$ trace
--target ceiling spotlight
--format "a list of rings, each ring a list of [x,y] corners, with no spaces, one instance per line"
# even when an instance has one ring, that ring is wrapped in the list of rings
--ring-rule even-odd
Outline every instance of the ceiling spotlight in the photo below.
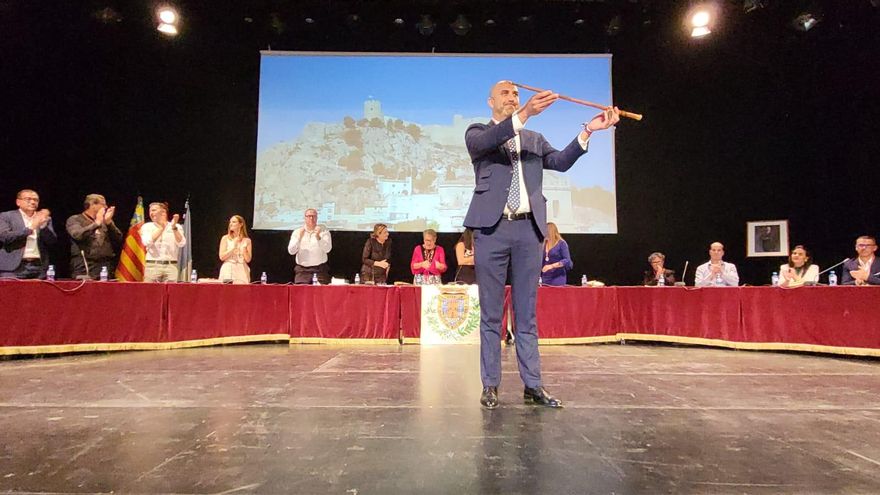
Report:
[[[519,22],[523,23],[527,23],[531,21],[531,16],[525,15],[524,16],[520,16],[518,19]]]
[[[311,17],[307,17],[303,19],[306,24],[313,24],[315,23],[315,19]]]
[[[700,27],[694,27],[691,32],[691,37],[692,37],[696,38],[705,36],[711,33],[711,30],[707,27],[704,26]]]
[[[393,23],[398,26],[402,26],[405,22],[403,18],[399,17],[398,17],[393,20]]]
[[[484,21],[484,25],[488,27],[493,27],[497,25],[496,21],[494,19],[490,18],[489,18]]]
[[[462,14],[459,14],[455,21],[450,25],[455,34],[459,36],[465,36],[469,32],[472,27],[472,25],[468,19]]]
[[[429,36],[433,33],[435,25],[434,21],[430,15],[422,15],[420,20],[416,26],[420,34],[424,36]]]
[[[357,14],[350,14],[345,17],[345,24],[350,28],[355,28],[360,26],[361,22],[361,17]]]
[[[743,5],[743,9],[745,13],[749,13],[754,11],[765,7],[765,3],[764,0],[744,0]]]
[[[286,24],[279,13],[274,12],[270,14],[269,26],[271,31],[276,35],[280,35],[285,32],[286,28]]]
[[[156,30],[162,33],[169,36],[174,36],[178,34],[177,27],[172,24],[164,23],[160,23]]]
[[[804,32],[808,31],[814,27],[819,21],[818,16],[812,13],[808,12],[804,12],[795,17],[793,23],[793,27],[798,30]]]
[[[160,21],[165,24],[176,24],[178,20],[178,15],[174,8],[168,7],[163,7],[158,10],[157,15]]]
[[[577,18],[576,20],[575,18],[574,24],[578,26],[583,25],[585,22],[586,21],[582,18]]]
[[[100,22],[106,24],[117,23],[122,21],[121,15],[111,7],[105,7],[104,9],[98,10],[92,13],[92,17],[93,17]]]
[[[704,27],[708,26],[710,19],[710,12],[702,10],[698,11],[691,16],[691,25],[695,28]]]
[[[620,15],[615,15],[610,19],[608,23],[605,27],[606,34],[609,36],[615,36],[621,31],[622,27],[622,19]]]

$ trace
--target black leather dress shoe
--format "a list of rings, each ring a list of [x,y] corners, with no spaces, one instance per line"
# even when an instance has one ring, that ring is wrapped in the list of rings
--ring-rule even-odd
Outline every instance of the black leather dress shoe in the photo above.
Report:
[[[489,409],[493,409],[498,407],[499,403],[497,393],[497,387],[489,386],[491,387],[484,387],[481,396],[480,402],[485,408]]]
[[[553,408],[563,408],[561,401],[549,395],[543,387],[531,388],[526,387],[524,390],[524,400],[528,403],[540,405]]]

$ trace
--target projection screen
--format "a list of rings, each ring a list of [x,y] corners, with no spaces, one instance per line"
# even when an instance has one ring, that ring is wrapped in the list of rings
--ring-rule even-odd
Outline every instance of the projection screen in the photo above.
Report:
[[[612,102],[611,55],[475,55],[295,52],[262,52],[260,84],[254,210],[254,229],[289,230],[301,225],[305,208],[317,208],[321,224],[333,230],[370,231],[375,223],[387,223],[393,231],[419,231],[429,228],[444,232],[460,231],[475,184],[473,168],[464,144],[465,129],[472,123],[492,120],[487,100],[491,86],[502,78],[603,104]],[[543,193],[547,199],[548,221],[555,222],[563,233],[617,233],[614,146],[613,130],[592,135],[587,153],[566,173],[545,171]],[[527,128],[540,132],[559,150],[577,136],[582,124],[599,111],[560,100],[542,114],[527,121]],[[534,93],[520,89],[522,104]]]

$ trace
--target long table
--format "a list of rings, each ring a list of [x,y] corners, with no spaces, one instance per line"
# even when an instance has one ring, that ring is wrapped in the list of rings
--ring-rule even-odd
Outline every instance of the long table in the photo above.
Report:
[[[0,304],[4,309],[0,339],[0,355],[143,349],[166,349],[241,342],[278,341],[297,343],[357,342],[362,343],[418,342],[421,323],[421,291],[419,287],[330,286],[175,284],[78,282],[0,281]],[[880,356],[880,287],[803,287],[795,289],[764,287],[715,288],[665,287],[540,287],[538,294],[537,317],[541,345],[639,340],[675,342],[746,349],[790,350]],[[507,296],[505,313],[511,313],[511,302]]]

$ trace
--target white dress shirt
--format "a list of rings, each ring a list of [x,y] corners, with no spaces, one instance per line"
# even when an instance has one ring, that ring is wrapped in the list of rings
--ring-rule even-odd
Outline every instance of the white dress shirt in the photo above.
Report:
[[[19,210],[22,217],[25,227],[33,230],[27,237],[24,251],[22,257],[24,259],[40,259],[40,253],[37,238],[39,228],[32,226],[33,215],[27,216],[25,212],[20,209]]]
[[[179,248],[186,246],[186,239],[180,231],[181,241],[177,242],[175,235],[171,228],[171,224],[167,223],[161,235],[157,238],[155,242],[152,240],[154,232],[161,227],[151,221],[143,225],[140,229],[140,235],[143,243],[146,249],[146,260],[163,261],[178,261]],[[174,227],[180,229],[179,224]]]
[[[528,193],[525,184],[522,166],[522,161],[520,158],[515,165],[518,169],[519,187],[520,198],[519,207],[516,212],[511,212],[506,203],[503,212],[506,215],[513,213],[517,214],[529,212],[531,211]],[[517,155],[521,157],[522,147],[521,145],[520,132],[524,127],[525,124],[520,120],[516,111],[512,117],[513,129],[515,133],[514,139],[516,144]],[[585,151],[591,135],[590,133],[586,140],[581,140],[579,133],[578,136],[578,142]],[[493,120],[496,125],[500,122]]]
[[[321,228],[319,241],[315,231],[307,231],[304,226],[293,231],[289,242],[288,249],[289,254],[295,255],[296,264],[306,267],[312,267],[328,262],[328,254],[332,248],[332,243],[330,231]],[[305,232],[300,240],[300,232]]]
[[[715,279],[710,270],[711,262],[706,262],[698,267],[696,271],[695,282],[695,286],[700,287],[710,287],[715,285]],[[738,286],[739,278],[735,264],[721,261],[722,268],[721,277],[724,286]]]

